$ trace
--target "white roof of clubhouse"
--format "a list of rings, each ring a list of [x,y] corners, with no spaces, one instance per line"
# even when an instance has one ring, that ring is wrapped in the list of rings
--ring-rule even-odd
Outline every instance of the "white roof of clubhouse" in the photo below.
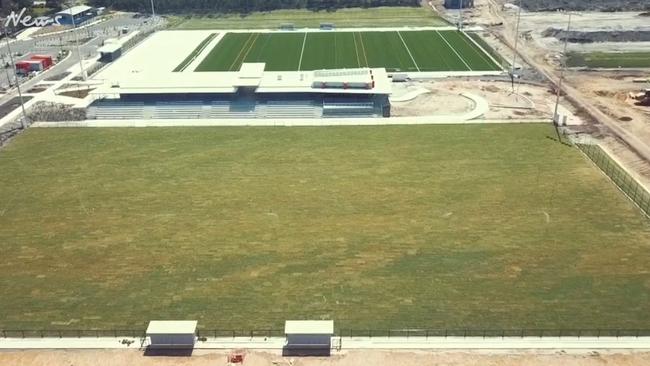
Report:
[[[385,69],[372,69],[368,68],[342,70],[277,72],[265,71],[265,63],[244,63],[238,71],[226,72],[195,72],[189,68],[181,72],[172,72],[198,44],[214,31],[162,31],[156,33],[93,77],[94,80],[103,80],[104,84],[91,93],[104,96],[124,94],[231,93],[235,93],[239,87],[254,88],[256,93],[334,93],[357,94],[391,94],[391,82]]]
[[[391,94],[391,80],[384,69],[348,69],[346,70],[328,70],[327,74],[337,72],[337,75],[324,74],[318,71],[282,72],[262,72],[258,77],[247,77],[245,72],[172,72],[159,75],[144,73],[133,74],[130,78],[112,81],[111,83],[95,90],[93,94],[162,94],[185,93],[235,93],[239,87],[254,88],[256,93],[334,93],[357,94]],[[350,85],[366,84],[367,87],[355,88]]]
[[[56,14],[65,15],[70,15],[72,14],[77,15],[92,10],[93,8],[89,6],[82,5],[78,5],[73,7],[62,10],[56,13]]]

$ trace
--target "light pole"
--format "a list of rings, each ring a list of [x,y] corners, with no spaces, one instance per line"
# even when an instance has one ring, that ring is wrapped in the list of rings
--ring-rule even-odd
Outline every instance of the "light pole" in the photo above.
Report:
[[[14,75],[17,89],[21,106],[23,118],[21,120],[21,128],[23,129],[25,128],[25,124],[28,119],[24,105],[24,102],[20,86],[20,82],[17,77],[17,72],[12,53],[10,46],[9,38],[6,26],[5,25],[4,29],[6,44],[11,64],[13,67]]]
[[[519,33],[521,14],[521,0],[519,0],[518,7],[518,11],[516,24],[515,35],[514,52],[512,66],[511,71],[511,75],[512,92],[514,93],[515,90],[514,85],[514,80],[516,68],[517,56],[519,37]]]
[[[464,0],[458,0],[460,1],[459,16],[459,20],[458,29],[461,30],[462,30],[463,26],[463,6]]]
[[[151,0],[151,4],[152,18],[155,18],[155,15],[154,2],[155,1]]]
[[[565,38],[561,63],[560,76],[557,88],[556,100],[553,118],[553,121],[556,126],[560,123],[559,118],[558,112],[562,88],[566,66],[566,56],[568,44],[568,39],[570,35],[571,25],[571,21],[572,13],[570,12],[567,14],[569,15],[566,34]]]
[[[73,32],[75,40],[75,47],[78,54],[78,59],[80,67],[82,79],[86,82],[87,78],[83,65],[82,57],[79,46],[78,36],[75,22],[74,15],[72,11],[72,6],[69,5],[68,9],[70,13],[72,23],[73,27]]]

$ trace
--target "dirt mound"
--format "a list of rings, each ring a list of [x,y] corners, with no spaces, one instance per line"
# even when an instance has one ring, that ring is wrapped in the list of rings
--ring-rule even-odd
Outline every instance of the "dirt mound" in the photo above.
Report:
[[[583,43],[606,42],[650,42],[650,30],[626,31],[595,31],[591,32],[575,31],[568,32],[564,30],[555,28],[548,28],[542,32],[542,37],[554,37],[562,41],[567,40],[571,43]]]
[[[646,11],[650,10],[650,2],[647,0],[565,0],[522,0],[522,4],[524,8],[530,11],[545,11],[568,10],[586,11],[590,10],[597,11]]]

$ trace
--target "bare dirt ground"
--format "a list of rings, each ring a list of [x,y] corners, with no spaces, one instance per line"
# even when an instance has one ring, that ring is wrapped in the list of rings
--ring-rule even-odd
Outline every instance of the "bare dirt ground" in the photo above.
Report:
[[[421,81],[404,84],[403,88],[423,88],[431,91],[407,102],[392,102],[392,115],[399,116],[454,114],[461,114],[473,110],[473,103],[459,94],[464,93],[471,93],[486,99],[490,106],[489,112],[484,115],[484,119],[497,120],[519,120],[526,119],[535,120],[546,119],[551,120],[555,100],[555,96],[548,87],[515,82],[514,94],[512,84],[508,81],[504,81],[468,79],[445,79],[434,81]]]
[[[584,354],[567,354],[560,351],[554,354],[516,353],[486,354],[488,353],[454,351],[448,352],[364,350],[341,353],[328,358],[313,357],[305,358],[289,358],[266,352],[249,352],[245,354],[243,366],[357,366],[380,365],[457,366],[546,366],[550,365],[579,366],[596,366],[605,365],[628,366],[644,366],[650,364],[650,352],[601,354],[596,352]],[[116,366],[120,365],[139,366],[159,365],[192,366],[227,366],[227,352],[197,351],[190,357],[149,357],[136,350],[39,350],[33,351],[0,352],[0,365],[59,366]]]

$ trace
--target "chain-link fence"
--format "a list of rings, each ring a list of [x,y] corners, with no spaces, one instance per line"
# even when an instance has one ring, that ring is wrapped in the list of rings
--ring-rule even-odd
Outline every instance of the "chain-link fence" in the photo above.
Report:
[[[601,147],[596,144],[591,144],[577,143],[576,146],[582,151],[618,186],[621,191],[625,194],[643,211],[646,216],[650,217],[650,194],[647,189],[635,179],[606,153]]]

